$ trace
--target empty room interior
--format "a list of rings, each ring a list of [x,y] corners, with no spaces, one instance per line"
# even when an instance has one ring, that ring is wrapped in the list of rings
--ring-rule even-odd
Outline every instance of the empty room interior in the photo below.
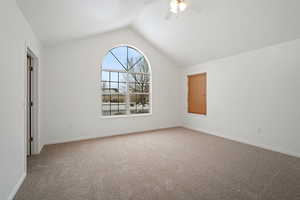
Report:
[[[40,0],[0,0],[0,75],[1,79],[0,120],[0,200],[300,200],[300,0]]]

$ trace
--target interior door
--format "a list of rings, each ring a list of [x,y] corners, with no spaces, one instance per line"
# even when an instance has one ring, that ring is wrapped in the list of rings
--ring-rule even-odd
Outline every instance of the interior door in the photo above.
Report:
[[[31,156],[32,152],[32,143],[33,139],[32,134],[32,112],[33,103],[32,92],[32,79],[33,65],[32,67],[33,62],[32,57],[29,55],[27,55],[27,155],[30,156]]]
[[[190,113],[206,115],[207,113],[207,107],[206,102],[207,104],[206,93],[206,85],[207,87],[206,79],[207,81],[206,73],[201,73],[203,74],[197,74],[188,76],[188,112]]]

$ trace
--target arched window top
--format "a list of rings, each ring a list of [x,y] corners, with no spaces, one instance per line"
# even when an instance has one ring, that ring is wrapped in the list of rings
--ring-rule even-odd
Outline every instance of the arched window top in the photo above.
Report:
[[[138,50],[136,48],[129,46],[119,46],[109,50],[109,51],[105,56],[102,63],[102,69],[105,70],[110,70],[123,71],[130,72],[149,73],[150,71],[148,62],[144,55]]]
[[[102,98],[102,114],[103,116],[143,114],[151,113],[151,72],[149,64],[144,54],[135,48],[130,46],[118,46],[108,51],[103,60],[102,65],[101,76]]]

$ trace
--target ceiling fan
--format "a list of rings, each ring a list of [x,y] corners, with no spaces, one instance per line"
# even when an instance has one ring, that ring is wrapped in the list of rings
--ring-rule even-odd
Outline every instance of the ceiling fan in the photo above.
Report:
[[[169,10],[165,18],[167,20],[168,20],[173,16],[174,16],[178,17],[182,12],[186,11],[186,10],[188,6],[188,2],[187,4],[186,0],[170,0],[169,6]]]
[[[166,15],[165,19],[168,20],[172,17],[178,17],[184,12],[187,10],[196,11],[197,13],[199,12],[191,8],[191,4],[190,0],[164,0],[166,3],[169,2],[169,6],[168,4],[169,9]],[[149,4],[160,1],[158,0],[146,0],[145,3],[147,4]]]
[[[170,9],[169,11],[175,14],[177,14],[185,11],[188,5],[186,1],[187,0],[171,0],[170,3]]]

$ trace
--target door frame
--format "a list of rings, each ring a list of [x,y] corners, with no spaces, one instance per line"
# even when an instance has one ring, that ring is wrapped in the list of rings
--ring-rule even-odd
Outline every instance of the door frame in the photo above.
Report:
[[[27,127],[26,132],[27,132],[26,137],[26,147],[27,156],[32,156],[33,136],[33,126],[34,124],[32,120],[34,115],[33,114],[33,92],[32,90],[34,86],[33,83],[33,62],[34,58],[29,54],[27,54],[27,72],[26,70],[27,78],[27,87],[26,94],[27,104],[26,102],[27,110],[27,118],[26,123]]]
[[[39,93],[38,82],[39,60],[38,58],[28,46],[26,44],[25,57],[25,65],[24,63],[25,69],[25,74],[24,72],[25,80],[25,88],[24,92],[25,100],[25,106],[24,104],[25,110],[25,143],[25,161],[27,157],[28,143],[28,142],[27,138],[29,126],[28,115],[28,104],[31,102],[28,102],[28,73],[30,69],[28,68],[27,63],[27,55],[29,55],[32,59],[32,64],[33,70],[31,73],[31,86],[32,84],[31,91],[31,95],[33,103],[33,107],[31,109],[31,136],[33,137],[33,141],[31,143],[31,149],[32,155],[41,153],[40,152],[40,143],[38,119],[39,109]]]

